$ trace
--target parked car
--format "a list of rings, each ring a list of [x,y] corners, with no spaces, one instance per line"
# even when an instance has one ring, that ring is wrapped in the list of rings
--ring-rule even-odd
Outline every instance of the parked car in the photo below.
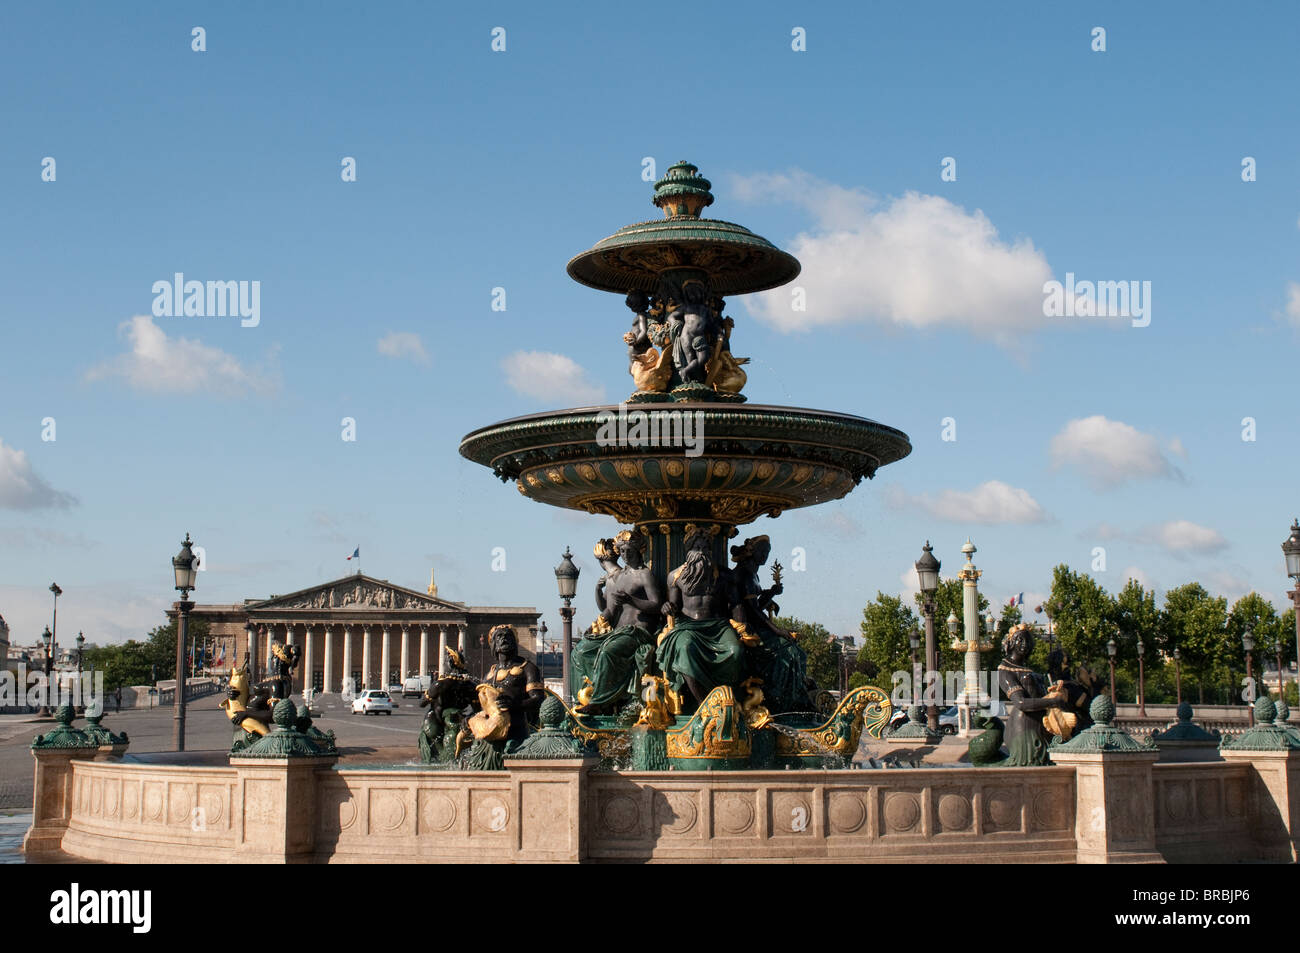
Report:
[[[958,729],[958,709],[955,705],[940,711],[938,720],[939,730],[941,734],[955,734]]]
[[[411,676],[406,678],[403,683],[401,689],[402,697],[420,697],[431,688],[432,676],[428,675],[422,676]]]
[[[390,696],[388,692],[379,690],[366,690],[352,702],[352,714],[368,714],[382,712],[391,716],[394,706]]]

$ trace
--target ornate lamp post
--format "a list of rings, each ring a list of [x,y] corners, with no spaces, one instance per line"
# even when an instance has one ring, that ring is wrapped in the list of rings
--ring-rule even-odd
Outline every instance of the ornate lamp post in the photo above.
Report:
[[[570,660],[572,648],[572,623],[575,611],[571,605],[571,600],[575,596],[580,569],[573,563],[570,548],[566,546],[561,562],[555,570],[559,594],[564,603],[560,611],[563,622],[563,647],[562,664],[563,694],[566,702],[571,703],[572,699],[570,680]]]
[[[1291,597],[1295,611],[1297,660],[1298,672],[1300,672],[1300,520],[1295,520],[1292,525],[1289,537],[1282,545],[1288,575],[1293,581],[1294,588],[1286,594]],[[1284,683],[1282,673],[1279,666],[1279,685],[1280,695],[1283,695]]]
[[[76,706],[80,710],[84,710],[84,701],[82,701],[83,690],[82,679],[82,667],[85,641],[83,632],[79,632],[76,642],[76,693],[77,701],[81,703]]]
[[[928,539],[923,548],[923,553],[915,564],[922,600],[922,612],[925,623],[925,668],[932,680],[938,678],[938,661],[934,627],[935,601],[939,580],[940,561],[934,556]],[[938,708],[935,697],[935,691],[931,691],[927,712],[928,726],[931,732],[938,732]]]
[[[53,638],[50,627],[46,626],[42,636],[45,663],[44,670],[46,678],[44,701],[39,711],[40,716],[47,717],[51,715],[51,707],[49,703],[51,699],[51,683],[53,652]]]
[[[1145,707],[1144,674],[1144,642],[1139,638],[1137,643],[1137,647],[1139,666],[1139,683],[1138,692],[1139,714],[1142,718],[1146,718]]]
[[[57,641],[57,603],[58,597],[64,592],[56,583],[51,583],[49,590],[53,595],[52,637],[52,643],[50,651],[57,657],[58,642]]]
[[[1254,727],[1254,709],[1253,704],[1255,694],[1253,688],[1252,655],[1254,644],[1253,633],[1249,626],[1243,634],[1243,647],[1245,651],[1246,665],[1247,689],[1249,697],[1246,699],[1250,710],[1249,717],[1249,724]]]
[[[953,642],[953,649],[964,652],[964,666],[965,682],[962,699],[958,706],[959,734],[963,737],[968,737],[974,733],[973,718],[979,703],[979,687],[980,652],[993,648],[991,642],[983,640],[978,605],[979,596],[976,583],[983,574],[973,565],[972,556],[977,550],[969,538],[961,549],[967,560],[958,575],[963,584],[963,602],[964,640]]]
[[[920,696],[921,668],[918,655],[921,640],[919,631],[913,629],[909,634],[909,643],[911,654],[913,681],[912,703],[917,704]]]
[[[1115,699],[1115,659],[1117,651],[1117,644],[1113,637],[1108,642],[1106,647],[1108,656],[1110,673],[1110,693],[1112,701]]]
[[[173,740],[174,750],[184,751],[185,733],[185,700],[186,674],[185,653],[189,614],[195,604],[188,599],[189,592],[195,588],[197,573],[197,560],[193,553],[191,539],[187,532],[181,551],[172,561],[176,588],[181,594],[181,599],[173,605],[178,611],[178,625],[176,645],[176,684],[174,706]]]
[[[1181,651],[1176,647],[1173,652],[1173,657],[1175,661],[1176,669],[1176,681],[1177,703],[1181,705]]]

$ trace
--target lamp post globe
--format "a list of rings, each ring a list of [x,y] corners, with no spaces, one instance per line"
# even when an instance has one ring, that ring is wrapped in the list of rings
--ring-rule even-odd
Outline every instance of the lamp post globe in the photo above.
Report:
[[[937,673],[930,678],[937,678],[938,662],[934,617],[936,609],[935,598],[939,584],[939,572],[942,564],[934,555],[930,544],[927,539],[921,556],[914,565],[922,598],[922,611],[925,627],[925,671]],[[929,729],[933,732],[938,732],[938,709],[936,701],[931,694],[930,702],[927,706],[927,721]]]
[[[1296,633],[1295,631],[1298,673],[1300,670],[1300,520],[1294,520],[1288,538],[1282,544],[1287,574],[1293,581],[1293,589],[1287,593],[1293,601]],[[1280,668],[1279,671],[1279,693],[1283,694],[1285,685]]]
[[[1242,643],[1245,654],[1247,687],[1247,698],[1245,698],[1249,708],[1249,725],[1254,726],[1254,688],[1253,684],[1252,655],[1255,646],[1252,628],[1246,627],[1242,637]]]
[[[50,703],[52,692],[52,686],[51,682],[53,654],[53,637],[50,627],[46,626],[42,636],[44,656],[45,689],[42,704],[39,711],[40,716],[47,717],[51,714],[51,707]]]
[[[174,696],[173,741],[174,750],[185,751],[185,697],[186,689],[185,654],[189,613],[195,605],[187,598],[196,585],[198,561],[193,552],[190,536],[187,532],[180,551],[172,560],[175,587],[181,594],[181,599],[173,606],[177,609],[176,676]]]
[[[564,700],[568,703],[573,702],[570,681],[570,660],[572,649],[572,637],[574,610],[571,605],[571,600],[575,596],[580,569],[573,561],[571,551],[567,546],[560,563],[556,568],[555,573],[559,594],[564,603],[560,610],[563,622],[562,667],[563,692]]]

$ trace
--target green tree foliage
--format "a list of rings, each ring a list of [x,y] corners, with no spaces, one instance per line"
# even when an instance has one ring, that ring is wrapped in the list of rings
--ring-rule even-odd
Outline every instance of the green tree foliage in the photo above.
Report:
[[[168,680],[175,677],[175,661],[177,623],[173,621],[166,625],[155,627],[148,635],[145,641],[130,640],[123,644],[85,649],[84,663],[87,668],[91,666],[104,673],[105,691],[113,691],[122,686],[149,684],[155,673],[158,680]],[[209,634],[206,620],[191,619],[187,626],[187,638],[201,642]]]
[[[777,626],[798,634],[798,643],[804,650],[807,657],[807,675],[815,681],[818,690],[839,690],[839,669],[841,650],[837,641],[825,627],[815,622],[807,622],[795,617],[778,617],[773,622]]]
[[[911,672],[910,633],[921,628],[918,617],[911,609],[903,604],[901,597],[878,592],[876,599],[864,608],[861,630],[864,644],[859,651],[857,668],[868,680],[865,684],[871,684],[888,692],[892,690],[894,671]]]
[[[1188,583],[1167,592],[1160,622],[1161,649],[1168,654],[1176,648],[1181,651],[1184,697],[1188,699],[1190,689],[1200,703],[1206,702],[1205,693],[1208,687],[1214,699],[1214,688],[1224,685],[1232,655],[1226,644],[1227,608],[1226,599],[1212,596],[1198,583]]]
[[[1113,599],[1089,575],[1072,571],[1067,565],[1061,564],[1054,568],[1052,588],[1049,602],[1053,608],[1053,629],[1058,643],[1076,662],[1086,664],[1098,670],[1107,663],[1106,644],[1115,632],[1113,621],[1115,613]]]
[[[964,607],[963,584],[959,578],[941,579],[935,597],[935,633],[941,671],[961,671],[964,667],[964,653],[951,648],[952,640],[945,625],[950,614],[955,614],[962,624],[960,637],[964,637]],[[995,644],[992,656],[984,656],[983,663],[986,668],[996,666],[1001,657],[1001,646],[999,638]],[[987,611],[990,603],[982,592],[979,596],[978,611],[982,618]],[[922,597],[919,591],[915,597],[919,617]],[[920,624],[924,632],[923,620]]]
[[[1110,621],[1114,624],[1117,649],[1116,663],[1117,677],[1136,684],[1139,676],[1137,644],[1141,642],[1144,646],[1148,700],[1154,700],[1152,694],[1153,676],[1157,675],[1162,664],[1160,650],[1160,611],[1157,606],[1154,590],[1145,590],[1137,580],[1130,578],[1111,603]],[[1100,673],[1103,659],[1098,658],[1096,671]],[[1126,698],[1126,694],[1117,691],[1121,699]]]

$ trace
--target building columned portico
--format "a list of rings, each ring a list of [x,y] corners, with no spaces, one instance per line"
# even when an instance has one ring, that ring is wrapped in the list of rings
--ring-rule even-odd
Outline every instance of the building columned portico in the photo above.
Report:
[[[536,659],[538,611],[530,607],[476,607],[437,597],[435,586],[423,593],[358,573],[288,594],[230,605],[196,605],[190,619],[207,621],[209,635],[227,643],[225,675],[248,658],[256,680],[267,673],[273,641],[301,646],[301,663],[294,677],[295,691],[340,692],[350,678],[354,691],[399,684],[407,677],[436,674],[445,669],[445,647],[455,648],[465,659],[471,675],[483,676],[493,661],[486,634],[496,625],[509,624],[516,629],[520,651],[529,659]]]

